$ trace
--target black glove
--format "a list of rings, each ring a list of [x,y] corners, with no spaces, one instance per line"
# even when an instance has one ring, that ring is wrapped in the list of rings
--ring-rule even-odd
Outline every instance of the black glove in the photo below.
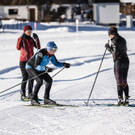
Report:
[[[33,33],[33,37],[36,41],[38,39],[38,35],[35,33]]]
[[[108,43],[106,43],[105,46],[107,48],[109,48],[110,47]]]
[[[50,68],[46,66],[46,72],[51,72],[55,69],[51,68]]]
[[[22,39],[23,41],[25,38],[25,34],[24,33],[20,36]]]
[[[70,64],[68,63],[63,63],[63,66],[66,68],[70,68]]]

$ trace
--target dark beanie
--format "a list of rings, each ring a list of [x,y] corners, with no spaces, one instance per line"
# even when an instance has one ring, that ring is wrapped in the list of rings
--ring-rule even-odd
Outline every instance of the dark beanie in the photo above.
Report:
[[[110,27],[108,31],[108,35],[117,35],[118,34],[117,29],[116,27]]]
[[[30,25],[26,25],[24,28],[24,32],[28,30],[32,30],[32,27]]]

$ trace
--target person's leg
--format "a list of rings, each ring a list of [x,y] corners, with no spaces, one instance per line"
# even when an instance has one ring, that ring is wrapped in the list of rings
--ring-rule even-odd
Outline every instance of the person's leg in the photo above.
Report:
[[[118,97],[122,99],[123,99],[123,87],[121,85],[117,85]]]
[[[128,83],[124,89],[125,97],[125,98],[129,98],[129,88]]]
[[[21,97],[26,97],[26,86],[28,77],[28,73],[27,73],[25,68],[26,62],[24,62],[20,61],[20,69],[22,74],[22,78],[21,89]]]
[[[129,89],[127,81],[128,72],[129,66],[129,60],[128,59],[123,62],[122,71],[123,71],[122,80],[124,91],[126,97],[130,96],[129,95]]]
[[[56,103],[56,102],[50,99],[50,91],[52,84],[52,78],[48,75],[50,74],[46,73],[42,76],[43,78],[46,82],[45,89],[44,100],[44,104],[46,104],[55,105]]]
[[[44,98],[45,98],[49,99],[50,97],[50,91],[52,84],[52,79],[49,75],[48,73],[44,73],[46,74],[42,75],[42,77],[45,81],[46,82],[45,87],[45,91]]]
[[[129,99],[128,101],[129,97],[129,87],[127,81],[128,72],[129,66],[129,60],[127,59],[123,62],[122,66],[123,64],[122,69],[123,72],[122,77],[122,81],[124,93],[125,95],[124,104],[129,104]]]
[[[30,80],[28,82],[28,96],[31,100],[32,96],[32,93],[34,92],[32,92],[34,80],[32,78],[32,81],[30,76],[29,78]]]
[[[118,105],[124,104],[123,103],[123,91],[122,80],[122,76],[121,63],[120,61],[115,61],[114,64],[114,73],[117,85],[118,99]]]
[[[35,77],[34,80],[35,78],[36,83],[33,94],[32,95],[31,104],[34,105],[39,105],[40,103],[38,101],[38,93],[41,86],[43,82],[43,80],[41,76],[38,76],[43,72],[38,72],[35,70],[31,68],[29,69],[27,69],[27,71],[28,73],[31,78]],[[37,76],[38,77],[36,77],[36,76]]]
[[[118,97],[124,98],[123,97],[123,91],[122,82],[121,73],[122,75],[121,68],[121,62],[120,61],[116,61],[114,64],[114,73],[117,85],[117,87]]]

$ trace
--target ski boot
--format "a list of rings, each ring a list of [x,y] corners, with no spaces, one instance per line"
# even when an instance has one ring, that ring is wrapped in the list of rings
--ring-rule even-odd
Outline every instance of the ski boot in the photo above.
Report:
[[[29,98],[25,96],[25,95],[21,90],[21,100],[24,101],[29,101]]]
[[[31,105],[36,106],[40,105],[40,101],[39,103],[38,98],[37,96],[32,96],[31,103]]]
[[[56,102],[50,99],[45,98],[44,100],[44,104],[47,105],[56,105]]]
[[[118,99],[118,104],[116,105],[120,106],[123,105],[123,97],[119,96]]]
[[[21,100],[24,101],[29,101],[29,98],[25,96],[21,95]]]
[[[129,96],[125,96],[124,103],[122,103],[126,106],[129,106]]]
[[[40,104],[41,103],[37,100],[39,99],[31,99],[31,105],[35,106],[39,106]]]

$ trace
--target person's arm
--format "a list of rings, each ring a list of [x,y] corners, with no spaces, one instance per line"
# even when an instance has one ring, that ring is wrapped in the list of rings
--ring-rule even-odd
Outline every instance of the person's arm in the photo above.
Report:
[[[106,43],[105,46],[108,51],[111,52],[111,48],[112,49],[109,45],[109,43]]]
[[[35,33],[33,33],[34,45],[37,49],[40,49],[41,47],[38,35]]]
[[[19,50],[20,50],[23,45],[23,42],[25,38],[25,34],[22,34],[18,39],[16,47],[18,51]]]
[[[38,65],[39,67],[43,58],[43,54],[40,52],[39,51],[35,57],[35,63],[34,67],[36,68]]]
[[[63,64],[65,63],[58,62],[58,61],[55,56],[54,54],[51,59],[52,64],[58,67],[63,67],[64,65]]]
[[[37,39],[37,49],[40,49],[41,47],[39,39]]]
[[[53,64],[54,65],[58,67],[61,67],[70,68],[70,64],[65,62],[64,63],[58,62],[58,61],[54,55],[53,54],[51,61]]]
[[[119,59],[120,49],[120,45],[119,38],[117,36],[112,42],[111,48],[112,46],[111,52],[113,55],[115,59]]]

